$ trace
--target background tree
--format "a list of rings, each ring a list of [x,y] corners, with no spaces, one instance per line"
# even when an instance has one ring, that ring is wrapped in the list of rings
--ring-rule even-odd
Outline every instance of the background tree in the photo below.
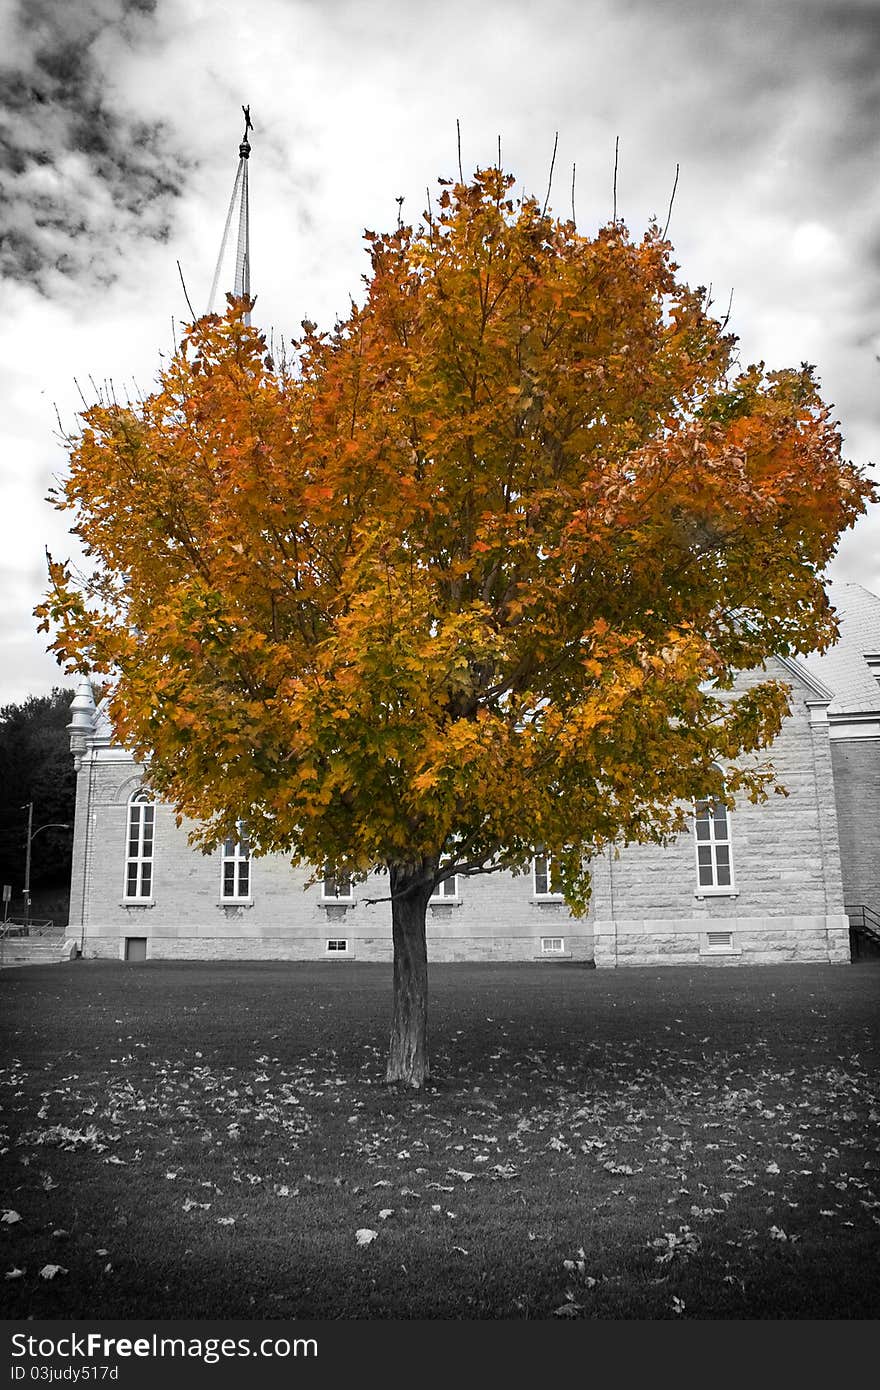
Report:
[[[193,838],[211,847],[246,814],[253,847],[359,875],[386,873],[394,943],[394,1007],[388,1078],[419,1085],[428,1073],[425,913],[431,891],[446,874],[525,869],[537,847],[554,856],[569,903],[583,911],[589,891],[589,855],[616,841],[663,841],[686,825],[681,802],[722,789],[715,764],[766,747],[780,728],[787,690],[770,680],[733,699],[707,693],[772,653],[825,646],[836,631],[820,578],[840,533],[860,512],[871,488],[840,456],[840,438],[809,370],[735,369],[735,341],[710,313],[705,292],[678,281],[669,245],[654,226],[636,243],[618,221],[591,238],[511,194],[512,178],[492,168],[444,190],[420,227],[367,235],[372,258],[364,303],[326,335],[307,323],[287,362],[275,365],[240,303],[191,327],[150,397],[133,406],[101,401],[85,412],[58,505],[69,510],[95,568],[78,581],[59,563],[41,619],[58,627],[53,647],[76,666],[114,673],[112,716],[119,737],[149,763],[152,785],[198,825]],[[727,793],[762,794],[772,770],[749,757],[727,772]]]
[[[55,687],[48,696],[30,696],[21,704],[10,704],[0,709],[0,881],[12,885],[14,897],[20,897],[24,882],[27,830],[27,802],[34,801],[33,828],[54,823],[73,823],[75,802],[75,776],[67,732],[73,690]],[[69,890],[72,838],[70,830],[47,829],[34,842],[30,887],[35,890]]]

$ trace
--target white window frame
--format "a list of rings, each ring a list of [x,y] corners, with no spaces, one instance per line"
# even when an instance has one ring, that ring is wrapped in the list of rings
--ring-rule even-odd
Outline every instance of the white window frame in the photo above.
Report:
[[[738,896],[734,869],[732,812],[721,802],[704,796],[693,803],[693,825],[695,872],[696,878],[695,897],[700,898],[714,896]],[[719,882],[719,863],[717,851],[719,847],[726,848],[729,883]],[[725,837],[718,837],[715,813],[716,805],[724,811]],[[709,833],[708,838],[700,838],[697,829],[698,823],[708,823]],[[700,864],[700,848],[709,849],[709,866]],[[701,882],[701,869],[706,867],[711,870],[711,883]],[[699,822],[702,807],[709,813],[705,822]]]
[[[350,949],[350,943],[348,938],[334,937],[326,939],[325,954],[335,958],[345,955],[349,957],[352,953]]]
[[[556,935],[551,936],[542,936],[540,940],[542,955],[561,955],[565,954],[565,941],[564,936]],[[554,942],[559,942],[558,946],[551,945]]]
[[[429,905],[441,905],[445,903],[451,903],[460,900],[459,879],[459,874],[451,874],[436,884],[429,899]]]
[[[341,881],[346,891],[340,891],[340,880],[334,868],[326,867],[321,882],[321,898],[324,903],[349,903],[353,901],[353,887],[351,879],[345,875]],[[334,886],[333,891],[328,891],[328,886],[331,882]]]
[[[532,880],[533,896],[536,900],[551,902],[563,902],[564,898],[562,892],[552,890],[553,872],[553,857],[545,853],[533,855],[532,864]],[[538,863],[542,860],[546,867],[543,874],[546,880],[547,886],[546,891],[538,891]]]
[[[155,838],[156,826],[155,803],[150,792],[140,787],[128,800],[126,818],[125,862],[123,894],[123,901],[128,904],[149,904],[154,901],[155,883]],[[129,892],[132,866],[134,870],[135,892]],[[144,892],[145,869],[148,885]],[[135,852],[131,853],[134,840]],[[149,825],[149,836],[146,832]]]
[[[237,837],[228,836],[221,846],[220,881],[220,905],[232,905],[253,902],[252,862],[249,839],[243,822],[239,821],[236,828]],[[230,864],[232,868],[233,893],[227,893],[227,868]],[[246,869],[247,891],[241,892],[242,868]],[[246,850],[242,852],[244,845]]]

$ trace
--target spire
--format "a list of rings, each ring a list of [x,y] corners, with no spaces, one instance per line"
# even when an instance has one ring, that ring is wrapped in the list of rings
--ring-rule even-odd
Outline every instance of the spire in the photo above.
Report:
[[[251,296],[250,274],[248,167],[251,148],[248,138],[248,132],[253,129],[248,106],[242,106],[245,120],[244,132],[239,148],[239,162],[226,219],[221,245],[210,293],[207,312],[212,312],[235,208],[237,202],[239,207],[238,230],[233,291],[236,297]],[[244,321],[251,322],[249,313]]]
[[[70,707],[71,720],[66,729],[69,735],[71,752],[74,756],[75,765],[78,770],[83,755],[87,747],[89,736],[93,733],[96,710],[91,682],[88,677],[83,676],[78,683],[75,695]]]

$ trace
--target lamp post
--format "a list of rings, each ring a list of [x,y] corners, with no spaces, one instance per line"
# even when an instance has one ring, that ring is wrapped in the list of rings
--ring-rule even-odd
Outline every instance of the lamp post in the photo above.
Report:
[[[71,828],[69,823],[46,823],[40,826],[35,831],[32,827],[33,817],[33,801],[21,809],[28,809],[28,821],[24,891],[25,927],[29,928],[31,900],[30,892],[31,848],[33,839],[42,831],[49,828]]]

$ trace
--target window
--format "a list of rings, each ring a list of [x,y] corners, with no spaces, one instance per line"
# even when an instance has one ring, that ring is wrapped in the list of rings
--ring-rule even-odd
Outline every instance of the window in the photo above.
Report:
[[[558,882],[555,864],[551,856],[542,854],[534,856],[533,865],[533,884],[535,897],[561,899],[562,895]]]
[[[327,940],[326,947],[327,953],[336,955],[343,954],[348,954],[348,939],[335,938]]]
[[[334,869],[327,868],[322,883],[322,899],[326,901],[342,900],[349,902],[352,898],[352,887],[350,877],[344,873],[339,873]]]
[[[696,845],[698,891],[732,889],[733,883],[730,827],[727,809],[723,804],[706,798],[695,802],[695,818],[694,822]]]
[[[129,802],[125,892],[125,898],[134,901],[151,899],[153,884],[154,824],[154,809],[149,792],[141,790],[133,795]]]
[[[237,829],[237,837],[230,837],[225,840],[223,845],[221,867],[221,897],[224,902],[250,900],[250,847],[248,835],[243,823],[239,822]]]
[[[458,875],[453,874],[443,879],[435,887],[432,893],[429,901],[432,903],[439,903],[445,900],[453,900],[458,898]]]
[[[558,936],[554,937],[541,937],[541,954],[560,954],[564,953],[564,938]]]

